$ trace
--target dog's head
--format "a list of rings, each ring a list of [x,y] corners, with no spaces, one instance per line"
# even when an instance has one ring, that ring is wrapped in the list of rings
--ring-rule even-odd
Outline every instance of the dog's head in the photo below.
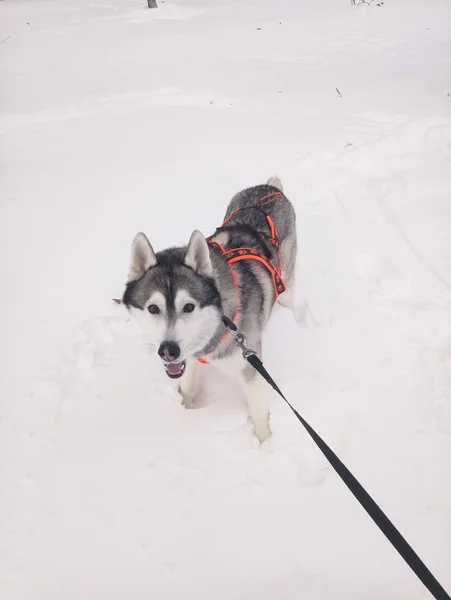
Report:
[[[123,302],[133,316],[148,335],[151,343],[163,361],[167,375],[172,378],[178,378],[183,375],[187,359],[200,354],[218,332],[222,315],[220,295],[213,279],[209,248],[203,235],[198,231],[194,231],[186,248],[171,248],[158,253],[154,252],[146,236],[142,233],[138,233],[133,242],[130,268]]]

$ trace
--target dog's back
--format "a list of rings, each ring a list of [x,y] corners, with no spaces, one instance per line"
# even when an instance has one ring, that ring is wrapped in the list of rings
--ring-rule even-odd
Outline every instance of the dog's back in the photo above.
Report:
[[[281,269],[282,275],[288,286],[292,283],[294,275],[296,256],[296,216],[293,206],[283,193],[283,187],[279,178],[271,177],[266,184],[245,189],[234,196],[228,206],[224,220],[225,225],[229,230],[229,244],[233,247],[253,247],[271,257],[276,267]],[[277,241],[280,245],[280,257],[271,244],[266,242],[259,236],[255,236],[255,232],[268,234],[268,216],[272,219],[277,235]]]

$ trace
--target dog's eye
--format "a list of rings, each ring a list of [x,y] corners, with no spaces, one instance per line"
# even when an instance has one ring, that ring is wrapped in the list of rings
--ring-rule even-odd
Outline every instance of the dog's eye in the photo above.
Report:
[[[184,305],[183,310],[185,313],[189,313],[193,312],[195,307],[194,304],[190,303],[188,303]]]
[[[148,311],[152,314],[158,314],[160,311],[159,307],[157,305],[153,304],[152,304],[148,306]]]

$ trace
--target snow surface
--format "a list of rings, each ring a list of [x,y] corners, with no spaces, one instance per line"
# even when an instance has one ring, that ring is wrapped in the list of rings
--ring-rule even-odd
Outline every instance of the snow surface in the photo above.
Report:
[[[451,589],[451,80],[451,4],[446,0],[385,0],[384,6],[350,6],[346,0],[160,0],[158,10],[149,10],[143,0],[6,0],[0,2],[1,325],[0,493],[0,597],[4,600],[160,600],[428,599],[427,592],[357,504],[281,401],[272,397],[273,439],[258,448],[241,397],[208,366],[209,400],[198,410],[185,410],[160,365],[145,350],[143,338],[111,298],[122,294],[132,236],[144,229],[156,248],[187,242],[193,227],[209,233],[219,224],[229,198],[237,191],[277,172],[297,209],[299,234],[299,292],[308,300],[317,325],[298,328],[289,312],[277,307],[264,341],[264,362],[298,410],[315,426],[377,500],[446,588]]]

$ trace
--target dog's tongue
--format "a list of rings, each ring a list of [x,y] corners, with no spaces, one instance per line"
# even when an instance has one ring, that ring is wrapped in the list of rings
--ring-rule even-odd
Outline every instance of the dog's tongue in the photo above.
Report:
[[[183,363],[170,363],[166,365],[166,369],[169,374],[172,375],[179,375],[181,372],[183,367]]]

